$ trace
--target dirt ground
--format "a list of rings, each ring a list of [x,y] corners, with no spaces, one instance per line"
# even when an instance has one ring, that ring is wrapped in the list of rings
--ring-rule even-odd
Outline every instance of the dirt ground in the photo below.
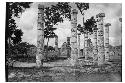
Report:
[[[35,65],[36,65],[35,63],[17,62],[15,63],[15,67],[9,67],[8,70],[8,82],[120,82],[122,81],[122,77],[121,62],[116,60],[112,62],[111,61],[112,65],[107,66],[103,68],[88,66],[84,66],[81,68],[75,68],[68,66],[63,66],[67,64],[68,64],[68,61],[66,60],[61,60],[53,62],[48,62],[43,64],[43,67],[39,68],[36,68]],[[62,66],[60,66],[61,64]]]
[[[84,72],[85,69],[74,69],[67,67],[46,67],[40,68],[38,69],[34,67],[35,68],[9,68],[8,79],[9,82],[121,82],[122,78],[121,80],[121,74],[117,72],[111,72],[113,73],[106,72],[108,73],[104,72]]]

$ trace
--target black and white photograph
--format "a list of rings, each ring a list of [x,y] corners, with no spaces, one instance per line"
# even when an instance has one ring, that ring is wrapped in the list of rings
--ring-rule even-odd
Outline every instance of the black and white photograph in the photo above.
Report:
[[[5,81],[8,82],[122,82],[122,3],[102,3],[80,2],[25,2],[6,2],[5,15],[5,57]]]

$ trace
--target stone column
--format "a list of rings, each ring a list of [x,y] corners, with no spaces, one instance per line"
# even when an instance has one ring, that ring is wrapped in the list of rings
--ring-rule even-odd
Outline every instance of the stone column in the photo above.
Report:
[[[97,61],[97,56],[98,52],[97,45],[97,30],[98,30],[96,26],[93,31],[94,38],[93,42],[93,46],[94,46],[93,50],[94,58],[93,56],[94,61]]]
[[[71,51],[70,46],[70,37],[67,37],[67,56],[70,57],[70,53],[71,55],[70,51],[71,53],[70,49]]]
[[[105,16],[105,14],[104,13],[100,13],[97,15],[95,16],[99,19],[96,20],[98,20],[97,24],[98,32],[98,65],[102,65],[104,62],[104,32],[103,27],[104,27],[103,23],[103,19]]]
[[[80,56],[80,36],[81,34],[79,32],[78,37],[78,59]]]
[[[71,60],[70,61],[72,66],[75,66],[77,61],[78,55],[77,42],[77,14],[78,12],[75,8],[73,11],[72,9],[71,23],[72,26],[71,31]]]
[[[109,24],[108,22],[105,26],[105,61],[108,61],[109,59],[109,26],[111,26],[110,22]]]
[[[56,36],[55,39],[55,51],[58,51],[58,36]]]
[[[89,31],[85,30],[84,37],[84,52],[85,60],[87,60],[88,56],[88,41],[87,43],[88,39],[88,32]]]
[[[44,57],[44,6],[39,4],[38,7],[38,17],[37,24],[38,22],[37,27],[37,48],[36,61],[37,66],[40,67],[42,65],[41,61]]]

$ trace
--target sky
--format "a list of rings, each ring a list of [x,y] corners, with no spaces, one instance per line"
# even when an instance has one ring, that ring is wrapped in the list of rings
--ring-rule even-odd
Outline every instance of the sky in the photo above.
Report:
[[[84,21],[92,16],[96,16],[99,13],[105,13],[104,23],[111,23],[111,26],[109,28],[109,44],[113,45],[114,46],[121,45],[122,33],[121,22],[119,22],[119,18],[122,17],[122,4],[120,3],[90,3],[89,5],[89,9],[84,11]],[[19,17],[21,18],[14,17],[15,21],[16,21],[16,25],[22,30],[24,34],[23,33],[22,40],[24,42],[28,42],[28,43],[36,45],[37,43],[37,21],[38,9],[37,5],[39,4],[43,4],[45,7],[50,6],[56,4],[55,2],[50,2],[42,3],[44,2],[38,3],[39,2],[31,4],[30,3],[30,8],[25,9],[25,10]],[[71,23],[68,19],[64,19],[64,22],[62,23],[58,23],[58,25],[53,26],[58,29],[56,30],[55,31],[55,32],[58,36],[59,39],[58,40],[59,48],[65,41],[66,43],[67,37],[71,37]],[[77,9],[78,11],[77,19],[77,23],[83,25],[83,17],[78,9],[74,3],[70,3],[72,9]],[[84,46],[84,37],[82,34],[80,37],[80,48],[83,48]],[[50,39],[49,45],[54,46],[55,46],[55,39],[53,38],[54,39]],[[89,36],[90,37],[93,41],[93,36]],[[45,43],[46,45],[46,41],[45,39]]]

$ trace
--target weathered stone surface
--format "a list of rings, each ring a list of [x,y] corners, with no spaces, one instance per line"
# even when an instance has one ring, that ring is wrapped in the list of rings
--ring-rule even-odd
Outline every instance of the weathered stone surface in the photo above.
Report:
[[[104,61],[104,33],[103,26],[104,28],[103,21],[103,17],[105,17],[105,14],[103,13],[99,13],[97,16],[97,20],[98,20],[97,24],[98,32],[98,65],[102,65]]]
[[[108,61],[109,59],[109,26],[111,26],[110,22],[109,24],[108,22],[105,26],[105,61]]]
[[[38,21],[37,28],[37,48],[36,59],[36,63],[38,67],[40,67],[42,63],[41,62],[41,61],[44,57],[44,6],[39,4],[38,7],[38,18],[37,23]]]
[[[97,47],[97,29],[94,29],[94,34],[93,32],[94,37],[93,40],[94,38],[93,43],[93,47],[94,45],[93,52],[94,57],[93,58],[95,62],[97,59],[98,50]]]
[[[61,47],[60,52],[61,55],[59,56],[67,56],[67,44],[68,43],[64,42]]]
[[[71,56],[71,52],[70,43],[70,37],[67,37],[67,56],[70,57]]]
[[[71,23],[72,27],[71,32],[71,58],[70,62],[72,65],[73,67],[77,62],[78,55],[77,42],[77,14],[78,12],[75,8],[73,11],[72,9]]]
[[[88,57],[88,46],[87,41],[88,39],[88,35],[87,30],[85,34],[84,32],[84,53],[86,61]]]
[[[80,34],[78,34],[78,57],[80,57]]]

